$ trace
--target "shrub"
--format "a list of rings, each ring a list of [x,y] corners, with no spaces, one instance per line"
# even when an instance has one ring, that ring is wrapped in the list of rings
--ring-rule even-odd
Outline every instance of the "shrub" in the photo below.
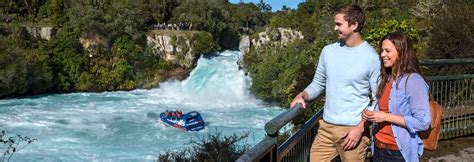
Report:
[[[25,148],[26,146],[35,141],[37,141],[36,139],[28,138],[30,137],[23,136],[19,134],[13,135],[7,134],[7,131],[3,130],[0,133],[0,144],[4,144],[0,146],[1,147],[5,150],[2,156],[0,161],[9,161],[13,155],[15,153]]]
[[[250,90],[258,97],[269,102],[275,102],[282,106],[287,107],[292,98],[299,92],[303,90],[307,84],[311,82],[313,74],[314,74],[316,61],[322,47],[321,47],[316,44],[311,44],[304,41],[300,41],[289,44],[287,47],[278,47],[272,48],[262,47],[257,51],[253,50],[244,56],[244,66],[248,69],[249,73],[252,78],[252,84]]]
[[[375,25],[375,27],[368,29],[367,28],[368,32],[364,35],[366,41],[370,43],[373,47],[377,47],[380,39],[387,34],[393,32],[397,30],[401,30],[402,31],[413,41],[415,48],[415,49],[419,50],[422,48],[420,43],[419,45],[418,40],[418,32],[415,26],[414,20],[399,20],[391,19],[389,20],[384,22],[382,21],[378,22],[379,25]]]
[[[197,140],[190,139],[190,143],[192,146],[181,151],[168,151],[159,155],[157,160],[161,162],[168,161],[204,161],[217,162],[234,161],[242,155],[248,150],[250,146],[246,144],[240,145],[239,144],[240,141],[248,137],[248,133],[241,135],[235,133],[230,136],[224,136],[216,130],[215,131],[208,133],[206,138],[201,138]]]
[[[447,59],[454,58],[474,58],[474,53],[471,51],[474,47],[474,39],[471,38],[474,34],[474,17],[472,16],[474,13],[474,5],[458,4],[451,4],[436,17],[433,24],[432,36],[431,40],[428,44],[429,48],[428,49],[429,56],[433,58],[443,58]]]
[[[14,95],[22,95],[30,93],[40,93],[49,90],[53,85],[51,81],[53,79],[51,68],[47,63],[49,59],[48,54],[42,50],[36,49],[37,47],[38,41],[27,36],[22,32],[25,30],[17,25],[12,25],[9,29],[13,31],[9,36],[0,36],[0,83],[0,98],[2,97]]]
[[[445,9],[440,12],[433,20],[433,28],[431,31],[431,38],[428,44],[428,57],[438,59],[447,59],[474,58],[474,52],[471,51],[474,47],[474,39],[472,38],[474,34],[474,17],[472,16],[474,13],[474,7],[473,2],[465,2],[460,4],[452,4],[446,5]],[[474,72],[474,66],[470,65],[459,65],[445,66],[439,65],[441,66],[431,66],[429,70],[430,75],[435,75],[468,74]]]

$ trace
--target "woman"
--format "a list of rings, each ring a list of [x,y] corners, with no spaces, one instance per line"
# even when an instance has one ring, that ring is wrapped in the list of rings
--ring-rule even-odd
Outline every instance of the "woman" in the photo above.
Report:
[[[363,110],[363,118],[377,124],[374,128],[375,134],[372,148],[374,161],[419,161],[419,156],[421,156],[423,151],[423,143],[417,132],[428,129],[431,121],[431,117],[429,103],[429,89],[422,75],[414,49],[409,39],[401,31],[397,31],[388,34],[382,38],[379,44],[379,48],[381,52],[380,57],[382,65],[378,90],[376,94],[378,101],[374,111]]]

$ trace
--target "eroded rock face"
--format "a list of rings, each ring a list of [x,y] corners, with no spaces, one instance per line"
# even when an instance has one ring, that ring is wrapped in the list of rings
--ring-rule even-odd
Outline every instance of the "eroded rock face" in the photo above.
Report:
[[[243,37],[242,35],[239,45],[239,50],[243,53],[249,52],[250,48],[250,40],[249,36],[245,35]]]
[[[165,59],[165,60],[173,63],[185,68],[189,68],[194,66],[196,58],[198,54],[193,53],[191,42],[191,38],[187,37],[184,35],[175,36],[177,35],[169,35],[147,34],[147,45],[153,49],[154,53]]]
[[[263,32],[258,33],[258,37],[256,39],[252,39],[251,41],[253,46],[258,49],[260,47],[266,44],[280,45],[285,46],[289,43],[299,39],[304,39],[302,32],[294,30],[287,28],[277,28],[277,30],[276,30],[268,28]]]
[[[180,31],[158,30],[152,30],[146,35],[147,45],[149,47],[153,50],[154,54],[162,58],[166,61],[171,64],[172,69],[165,73],[165,77],[177,79],[181,80],[185,78],[192,70],[196,65],[198,58],[202,55],[210,52],[216,49],[212,36],[210,33],[202,31]]]
[[[301,31],[297,31],[285,28],[278,28],[280,35],[280,39],[282,44],[286,46],[289,43],[295,40],[304,39],[304,37]]]
[[[212,37],[208,32],[192,31],[150,31],[146,36],[147,46],[151,48],[156,56],[161,58],[168,62],[172,71],[178,69],[179,69],[180,73],[170,72],[170,75],[184,75],[195,67],[197,60],[201,55],[209,52],[214,49],[213,46]],[[112,50],[112,45],[109,39],[104,35],[92,32],[88,32],[83,34],[79,40],[86,54],[92,58],[100,55],[107,50]],[[204,34],[204,39],[198,39],[203,37]]]
[[[93,57],[101,54],[100,47],[102,47],[105,49],[111,49],[109,41],[106,37],[102,35],[89,33],[87,36],[79,38],[80,43],[81,43],[83,48],[87,53],[89,57]]]
[[[243,59],[244,55],[250,51],[252,49],[253,49],[257,50],[263,46],[267,45],[276,46],[287,46],[289,42],[290,43],[296,40],[300,40],[305,38],[304,37],[301,31],[298,31],[287,28],[280,28],[274,29],[268,28],[263,32],[261,32],[256,34],[256,38],[252,38],[252,39],[248,36],[246,35],[242,36],[239,45],[239,49],[241,53],[241,56],[239,61],[238,62],[239,65],[243,65]]]
[[[304,37],[301,31],[298,31],[287,28],[280,28],[274,29],[268,28],[263,32],[257,33],[257,34],[256,38],[249,38],[249,36],[242,36],[241,39],[239,46],[240,51],[243,53],[249,52],[250,48],[254,48],[258,50],[260,48],[265,45],[269,44],[273,46],[287,46],[289,42],[290,43],[296,40],[304,39]]]
[[[27,33],[33,37],[43,39],[48,40],[52,39],[50,38],[55,35],[57,31],[55,28],[51,27],[26,27],[26,30],[29,32]]]

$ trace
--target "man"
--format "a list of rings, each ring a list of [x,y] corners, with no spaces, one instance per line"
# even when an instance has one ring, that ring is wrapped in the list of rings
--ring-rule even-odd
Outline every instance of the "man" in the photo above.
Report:
[[[362,9],[356,5],[348,5],[336,9],[334,19],[335,25],[334,30],[338,33],[339,41],[324,47],[321,53],[314,78],[311,84],[302,92],[297,95],[291,103],[291,107],[298,103],[302,104],[302,108],[306,108],[305,101],[313,100],[325,90],[326,95],[326,99],[324,107],[323,119],[319,121],[320,126],[316,137],[311,149],[310,157],[310,161],[329,161],[339,155],[343,161],[364,161],[369,138],[366,136],[367,132],[365,121],[361,120],[361,114],[364,108],[368,107],[370,102],[369,95],[369,91],[371,91],[372,99],[375,99],[377,82],[380,72],[380,61],[378,55],[373,47],[361,38],[361,33],[364,23],[364,15]]]

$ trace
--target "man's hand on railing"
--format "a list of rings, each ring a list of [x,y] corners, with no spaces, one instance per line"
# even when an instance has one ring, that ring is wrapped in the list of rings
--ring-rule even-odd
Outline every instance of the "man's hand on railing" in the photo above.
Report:
[[[290,108],[294,107],[295,105],[299,103],[300,105],[301,103],[301,108],[304,108],[302,109],[306,108],[306,104],[305,102],[308,98],[308,93],[304,91],[300,93],[292,100],[292,102],[290,104]]]

